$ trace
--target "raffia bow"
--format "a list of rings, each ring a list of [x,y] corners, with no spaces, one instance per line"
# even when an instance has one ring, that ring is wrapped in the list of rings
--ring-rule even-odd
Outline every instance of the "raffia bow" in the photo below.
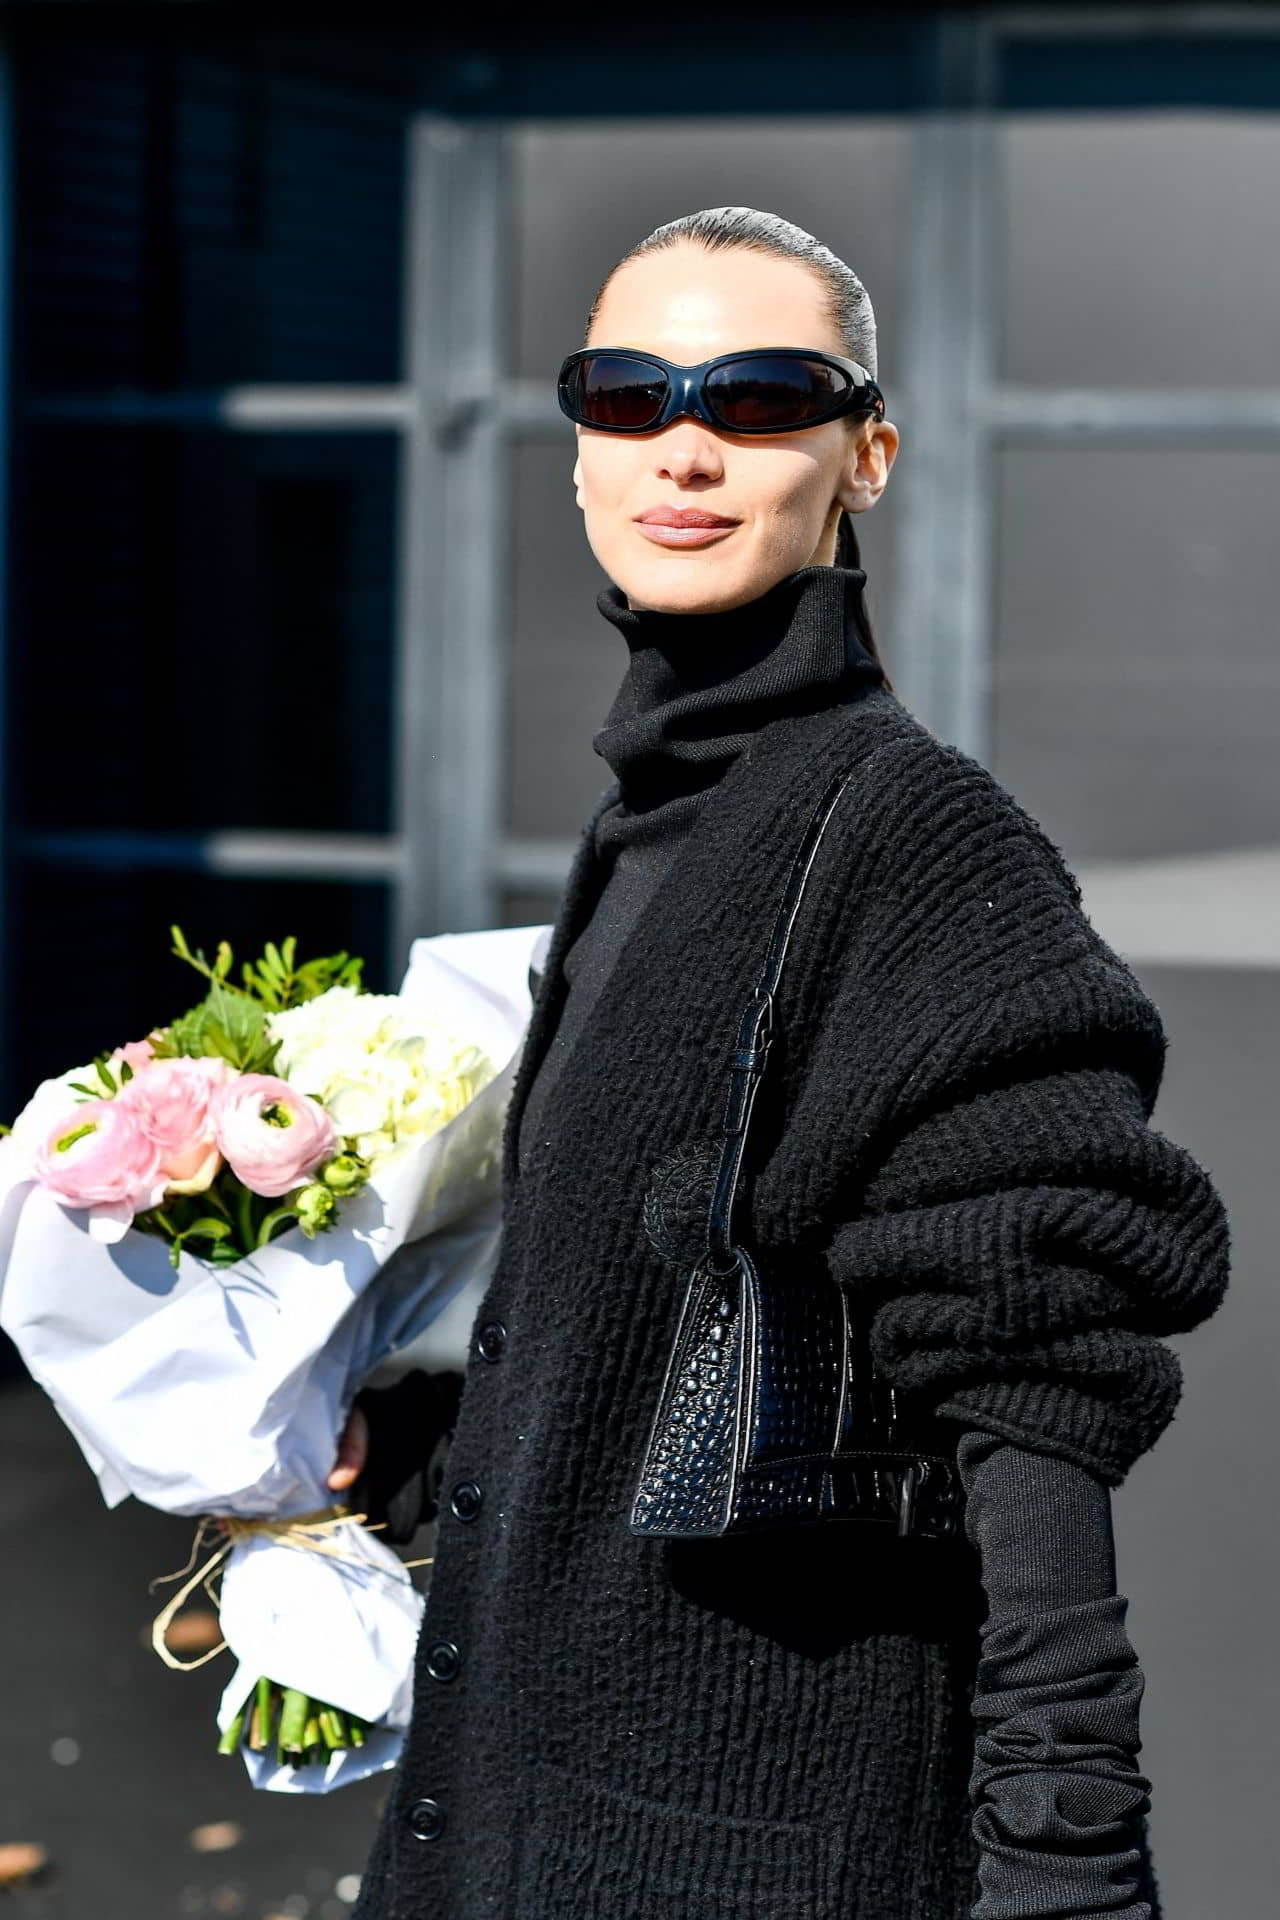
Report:
[[[198,1522],[190,1556],[184,1568],[150,1581],[149,1591],[176,1579],[185,1582],[152,1622],[151,1643],[165,1664],[174,1670],[191,1671],[201,1667],[227,1647],[225,1639],[197,1658],[186,1660],[176,1657],[166,1644],[166,1633],[173,1619],[197,1587],[202,1587],[216,1610],[220,1598],[209,1582],[238,1542],[256,1536],[269,1536],[282,1545],[345,1560],[366,1570],[386,1571],[352,1555],[343,1553],[330,1536],[337,1527],[350,1523],[364,1525],[368,1531],[380,1530],[386,1522],[371,1522],[365,1513],[352,1513],[340,1505],[282,1518],[203,1515]],[[202,1565],[196,1564],[205,1548],[210,1527],[224,1533],[224,1542]],[[407,1568],[432,1564],[432,1556],[397,1563]]]

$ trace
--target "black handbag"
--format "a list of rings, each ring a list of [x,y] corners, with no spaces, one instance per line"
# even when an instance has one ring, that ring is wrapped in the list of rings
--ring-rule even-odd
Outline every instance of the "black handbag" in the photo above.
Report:
[[[901,1397],[871,1362],[866,1314],[826,1272],[767,1273],[752,1252],[733,1241],[732,1217],[752,1109],[774,1034],[774,997],[803,890],[825,827],[853,773],[833,779],[812,815],[791,869],[760,980],[741,1017],[731,1061],[719,1162],[711,1197],[705,1248],[692,1269],[636,1488],[629,1526],[635,1535],[705,1537],[786,1524],[845,1520],[885,1524],[902,1536],[945,1539],[962,1529],[964,1494],[955,1458],[957,1426],[899,1405]]]

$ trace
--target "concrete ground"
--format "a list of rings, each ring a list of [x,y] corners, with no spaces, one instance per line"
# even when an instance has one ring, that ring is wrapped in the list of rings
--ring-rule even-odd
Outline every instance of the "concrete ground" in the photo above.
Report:
[[[228,1651],[192,1674],[169,1671],[149,1645],[149,1623],[173,1587],[148,1592],[148,1580],[185,1565],[196,1523],[164,1516],[130,1499],[109,1512],[77,1446],[42,1392],[25,1381],[6,1380],[0,1394],[0,1564],[4,1570],[0,1596],[0,1843],[35,1842],[47,1849],[52,1865],[44,1876],[0,1897],[0,1907],[15,1920],[338,1920],[350,1913],[389,1773],[322,1795],[291,1796],[252,1791],[240,1758],[217,1756],[214,1709],[234,1666]],[[216,1823],[240,1830],[233,1846],[200,1852],[191,1835]],[[430,1552],[430,1530],[423,1530],[412,1552]]]

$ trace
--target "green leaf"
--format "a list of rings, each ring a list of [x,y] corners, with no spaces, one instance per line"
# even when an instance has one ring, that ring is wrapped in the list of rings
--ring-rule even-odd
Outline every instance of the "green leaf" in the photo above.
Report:
[[[204,1029],[208,1014],[208,1001],[203,1001],[170,1022],[167,1032],[175,1053],[184,1057],[201,1057],[205,1052]]]
[[[107,1090],[109,1095],[114,1095],[117,1091],[117,1085],[106,1064],[110,1055],[104,1054],[95,1060],[95,1065],[99,1078]]]
[[[277,1057],[283,1043],[280,1039],[271,1040],[264,1037],[258,1052],[254,1057],[253,1064],[246,1070],[261,1073],[271,1073],[275,1071]]]
[[[69,1083],[74,1090],[94,1099],[101,1098],[101,1087],[89,1085],[83,1082]]]
[[[204,1050],[207,1055],[217,1055],[225,1059],[233,1066],[238,1068],[240,1064],[240,1050],[234,1041],[226,1035],[216,1021],[210,1020],[204,1028]]]
[[[212,1018],[235,1050],[236,1060],[248,1059],[261,1043],[265,1034],[266,1014],[260,1003],[241,995],[229,993],[222,986],[214,986],[209,997],[213,1011]]]

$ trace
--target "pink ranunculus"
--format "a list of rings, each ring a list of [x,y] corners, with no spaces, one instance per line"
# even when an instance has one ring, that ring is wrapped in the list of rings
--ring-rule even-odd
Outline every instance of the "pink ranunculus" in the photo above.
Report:
[[[148,1037],[141,1040],[129,1042],[115,1048],[111,1054],[109,1064],[116,1069],[122,1062],[128,1065],[135,1076],[152,1064],[155,1056],[150,1037]]]
[[[124,1232],[135,1214],[161,1204],[165,1184],[157,1149],[144,1130],[136,1113],[119,1098],[84,1101],[53,1125],[33,1158],[36,1178],[67,1205],[95,1210]]]
[[[191,1193],[206,1191],[223,1163],[216,1136],[216,1108],[222,1091],[236,1076],[228,1061],[217,1056],[177,1057],[158,1060],[126,1084],[118,1097],[136,1113],[145,1132],[157,1148],[161,1168],[170,1192]]]
[[[272,1197],[284,1194],[300,1184],[338,1150],[338,1136],[333,1122],[321,1104],[285,1081],[269,1074],[238,1074],[219,1096],[216,1112],[218,1146],[238,1178],[254,1193]]]

